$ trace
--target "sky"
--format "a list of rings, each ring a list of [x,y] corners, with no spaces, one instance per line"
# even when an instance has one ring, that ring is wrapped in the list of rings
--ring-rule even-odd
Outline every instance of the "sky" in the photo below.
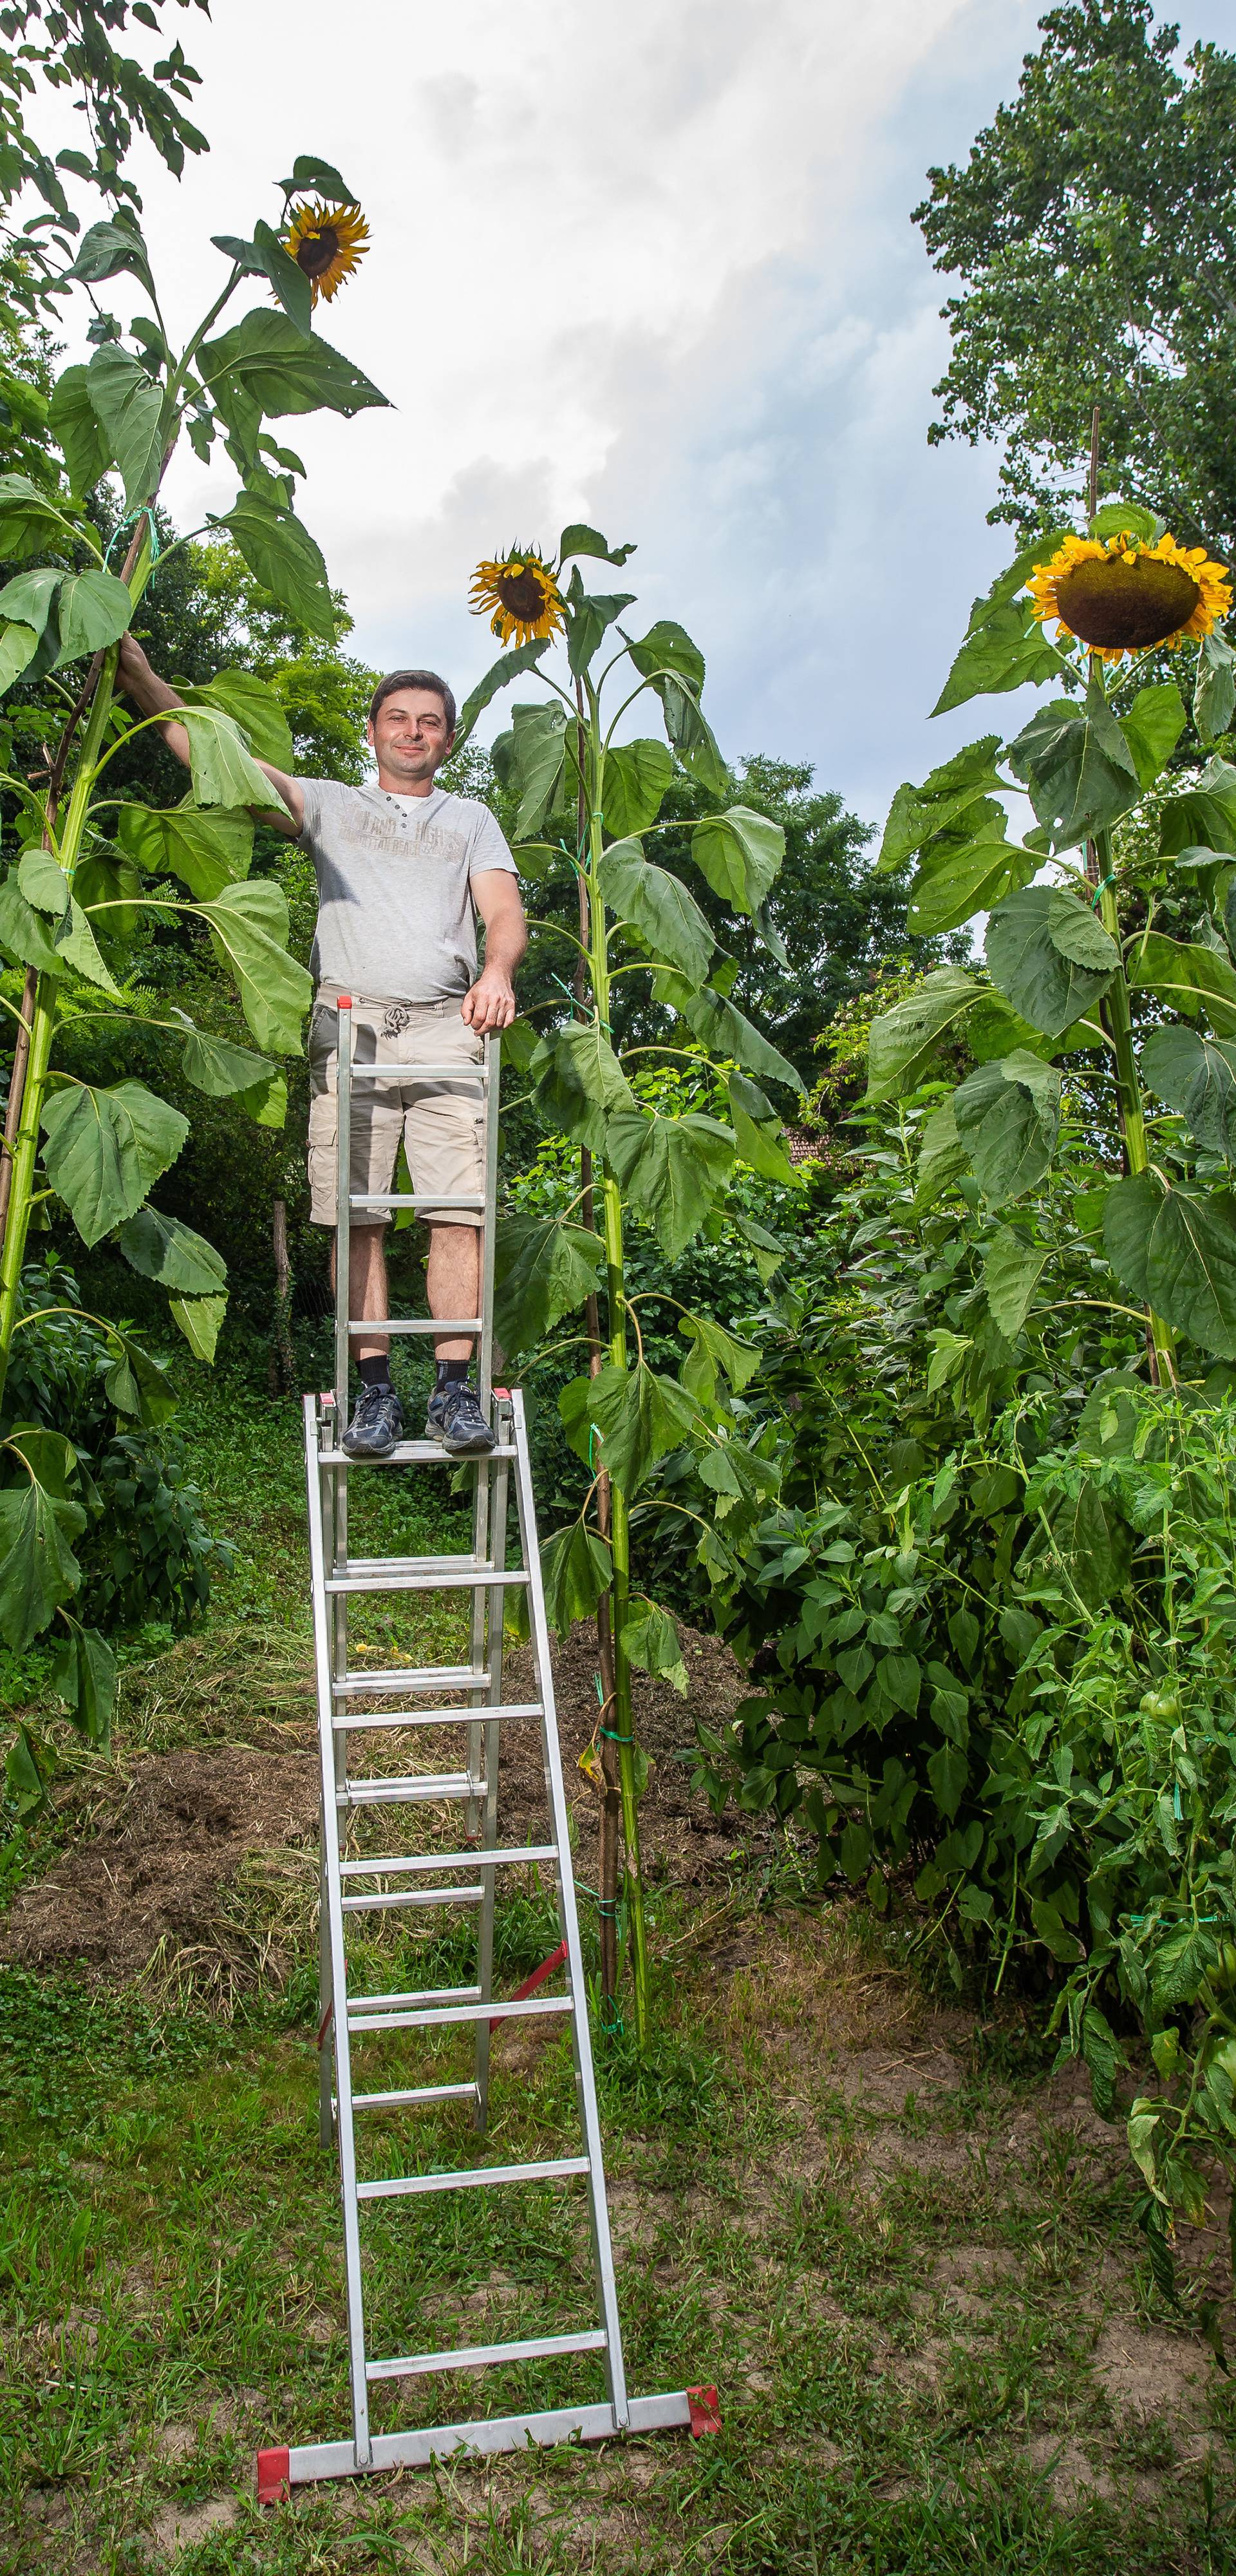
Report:
[[[706,708],[724,750],[806,762],[868,822],[881,822],[898,779],[920,777],[975,730],[973,708],[927,722],[974,598],[1011,552],[1006,532],[985,525],[997,478],[990,450],[926,445],[934,385],[948,360],[943,294],[910,218],[931,164],[959,159],[1017,80],[1042,4],[1035,0],[609,0],[462,0],[422,17],[404,1],[216,0],[211,22],[188,10],[175,26],[204,81],[193,110],[213,147],[178,183],[138,155],[150,245],[177,324],[189,328],[225,273],[208,237],[278,216],[277,180],[304,151],[334,163],[361,200],[373,234],[370,255],[318,323],[388,394],[392,409],[285,425],[310,472],[299,504],[355,617],[353,648],[374,665],[431,664],[464,696],[499,649],[466,604],[474,563],[513,541],[553,549],[562,525],[579,517],[638,547],[620,581],[639,596],[630,620],[676,617],[707,654]],[[185,458],[174,465],[166,496],[182,527],[229,506],[235,477]],[[1229,0],[1196,0],[1176,12],[1185,38],[1232,39]]]

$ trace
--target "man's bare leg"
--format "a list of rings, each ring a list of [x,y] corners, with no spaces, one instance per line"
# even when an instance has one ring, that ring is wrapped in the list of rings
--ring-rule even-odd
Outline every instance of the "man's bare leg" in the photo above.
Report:
[[[377,1225],[350,1229],[350,1295],[349,1314],[352,1321],[384,1320],[390,1313],[383,1228]],[[357,1360],[389,1354],[389,1335],[376,1333],[372,1336],[358,1336],[353,1344],[352,1355]],[[332,1234],[330,1270],[332,1293],[336,1284],[336,1242]]]
[[[431,1225],[427,1268],[427,1293],[431,1316],[463,1320],[478,1318],[480,1289],[478,1229],[471,1225]],[[472,1360],[478,1350],[475,1336],[435,1335],[435,1349],[438,1362]]]

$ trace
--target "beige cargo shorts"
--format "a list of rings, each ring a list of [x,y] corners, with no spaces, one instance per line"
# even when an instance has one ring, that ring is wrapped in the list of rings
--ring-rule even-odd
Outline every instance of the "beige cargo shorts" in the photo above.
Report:
[[[366,1080],[352,1089],[351,1191],[356,1195],[392,1192],[399,1145],[402,1138],[415,1194],[482,1198],[485,1184],[483,1094],[477,1083],[406,1086],[395,1079],[388,1083]],[[458,1000],[411,1004],[354,995],[351,1013],[353,1062],[360,1064],[389,1060],[402,1064],[480,1065],[484,1041],[461,1018]],[[308,1154],[312,1223],[334,1227],[337,1217],[337,987],[324,982],[315,1000],[309,1031],[310,1096]],[[480,1212],[430,1206],[418,1211],[424,1221],[479,1226]],[[389,1224],[388,1212],[352,1210],[351,1227]]]

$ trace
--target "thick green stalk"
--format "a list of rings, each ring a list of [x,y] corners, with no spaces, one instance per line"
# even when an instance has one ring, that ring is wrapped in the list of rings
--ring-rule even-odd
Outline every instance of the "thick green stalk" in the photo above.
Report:
[[[630,1564],[629,1514],[626,1496],[611,1477],[611,1543],[613,1568],[614,1728],[618,1749],[637,2043],[647,2047],[650,2023],[649,1970],[644,1913],[632,1707],[631,1667],[625,1644]],[[593,755],[589,826],[590,962],[595,1006],[603,1028],[608,1029],[610,990],[604,901],[598,878],[603,836],[600,818],[601,754],[596,738],[596,707],[592,711]],[[628,1364],[621,1189],[606,1165],[601,1166],[602,1229],[606,1255],[609,1320],[609,1353],[612,1364],[626,1371]]]
[[[0,1273],[0,1399],[6,1381],[33,1200],[40,1125],[58,1011],[58,981],[45,973],[38,978],[20,1120],[14,1143],[12,1173]],[[111,708],[116,657],[114,648],[105,660],[91,708],[59,845],[59,860],[71,885],[81,850],[96,765]]]
[[[1113,1047],[1121,1123],[1127,1172],[1133,1177],[1148,1170],[1144,1106],[1135,1057],[1128,986],[1122,958],[1104,999],[1103,1008]],[[1119,947],[1120,935],[1115,888],[1109,881],[1111,870],[1110,835],[1100,835],[1097,844],[1101,891],[1099,901],[1103,926]],[[1174,1336],[1169,1325],[1150,1308],[1146,1308],[1152,1352],[1161,1382],[1171,1386],[1176,1377]]]

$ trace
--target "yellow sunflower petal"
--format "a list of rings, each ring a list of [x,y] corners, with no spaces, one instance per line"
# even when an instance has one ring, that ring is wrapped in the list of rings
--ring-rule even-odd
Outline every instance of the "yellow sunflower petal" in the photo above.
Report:
[[[1204,637],[1232,607],[1231,576],[1223,566],[1209,559],[1204,547],[1183,548],[1167,533],[1152,546],[1123,530],[1105,542],[1067,536],[1047,563],[1036,568],[1029,584],[1032,612],[1041,622],[1058,621],[1062,632],[1086,644],[1100,659],[1118,662],[1129,654],[1161,647],[1174,650],[1188,637]]]
[[[318,201],[295,206],[283,246],[310,281],[314,306],[321,297],[330,302],[346,278],[355,271],[369,244],[369,230],[358,204],[330,208]]]

